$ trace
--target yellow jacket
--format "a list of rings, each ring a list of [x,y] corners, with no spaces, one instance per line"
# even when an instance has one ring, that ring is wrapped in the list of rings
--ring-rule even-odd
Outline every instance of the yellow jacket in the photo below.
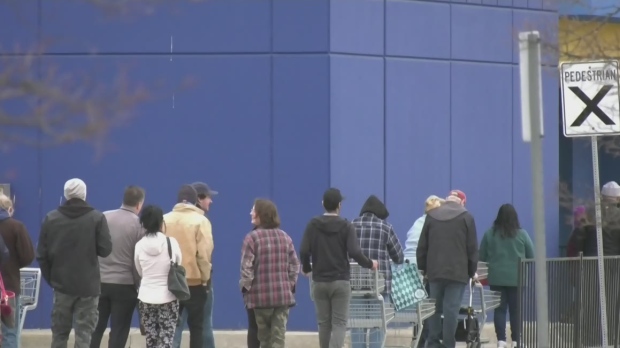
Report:
[[[189,286],[194,286],[204,284],[210,279],[212,266],[211,259],[214,246],[211,228],[211,224],[204,214],[203,210],[191,204],[183,203],[179,203],[175,205],[170,213],[164,215],[165,226],[164,227],[166,235],[173,237],[178,241],[182,254],[182,266],[185,268],[187,281]]]

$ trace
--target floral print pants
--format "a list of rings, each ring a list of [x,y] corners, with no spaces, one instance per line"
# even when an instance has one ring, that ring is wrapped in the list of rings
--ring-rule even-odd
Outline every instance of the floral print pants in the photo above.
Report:
[[[142,323],[146,332],[146,348],[173,348],[173,340],[176,327],[179,316],[179,305],[178,301],[161,304],[150,304],[139,301],[139,309]]]

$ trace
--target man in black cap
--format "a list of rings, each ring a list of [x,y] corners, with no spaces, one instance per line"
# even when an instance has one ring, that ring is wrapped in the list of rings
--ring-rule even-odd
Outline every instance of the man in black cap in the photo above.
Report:
[[[349,314],[349,304],[351,295],[350,280],[350,268],[349,257],[353,258],[360,266],[370,269],[376,270],[378,266],[377,260],[371,260],[362,253],[355,230],[351,223],[340,216],[342,197],[340,190],[331,187],[324,194],[322,203],[325,210],[324,214],[313,218],[308,224],[305,231],[300,249],[300,256],[303,274],[307,276],[312,273],[312,292],[319,329],[319,338],[320,348],[343,348],[346,332],[346,326]]]
[[[213,302],[213,297],[212,278],[210,277],[207,283],[207,296],[204,308],[203,335],[204,348],[215,348],[212,320]],[[196,207],[200,208],[206,216],[212,202],[212,197],[218,194],[218,192],[210,189],[208,185],[202,182],[196,182],[191,185],[197,193],[198,202],[196,203]],[[180,348],[181,346],[183,328],[187,319],[187,312],[183,312],[179,319],[175,333],[173,344],[173,348]],[[212,227],[210,222],[207,217],[206,222],[206,227],[203,231],[208,242],[211,247],[207,252],[209,258],[209,262],[212,262],[213,241],[212,232]]]
[[[207,230],[210,234],[210,224],[201,209],[197,207],[198,197],[196,190],[190,185],[183,185],[179,191],[177,203],[171,212],[164,216],[166,234],[176,239],[180,246],[182,254],[182,264],[186,271],[186,275],[191,297],[185,301],[180,301],[180,310],[181,314],[187,309],[187,319],[190,332],[190,348],[203,348],[203,332],[204,308],[207,298],[207,284],[210,280],[211,270],[211,259],[210,252],[213,248],[212,239],[206,237]]]

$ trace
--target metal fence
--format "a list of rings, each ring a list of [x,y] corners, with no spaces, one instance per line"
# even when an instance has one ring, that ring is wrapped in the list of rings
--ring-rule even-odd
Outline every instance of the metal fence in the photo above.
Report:
[[[550,347],[562,348],[601,347],[601,322],[600,313],[597,258],[593,257],[577,257],[573,258],[547,259],[548,291],[549,336]],[[536,308],[535,281],[535,265],[533,260],[522,260],[519,269],[519,300],[522,347],[536,347]],[[620,256],[605,257],[604,265],[606,285],[605,290],[607,303],[608,339],[609,344],[616,348],[620,347]]]

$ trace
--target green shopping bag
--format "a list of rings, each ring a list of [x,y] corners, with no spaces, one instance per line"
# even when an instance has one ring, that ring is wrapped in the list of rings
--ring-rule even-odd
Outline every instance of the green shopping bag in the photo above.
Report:
[[[428,296],[425,289],[416,264],[410,263],[408,260],[402,265],[392,264],[392,289],[391,296],[396,312],[415,305],[424,299]]]

